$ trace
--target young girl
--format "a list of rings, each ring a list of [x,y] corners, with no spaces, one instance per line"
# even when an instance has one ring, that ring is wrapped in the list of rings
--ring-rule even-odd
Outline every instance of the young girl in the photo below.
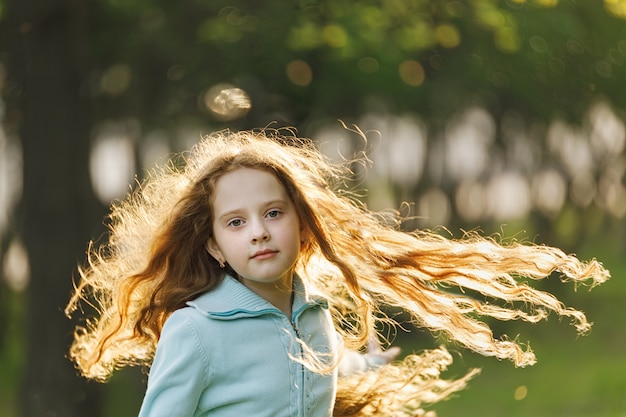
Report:
[[[423,405],[432,404],[463,388],[475,370],[456,380],[443,380],[440,375],[452,361],[444,347],[408,357],[398,363],[389,363],[398,354],[396,348],[383,352],[377,343],[376,327],[381,321],[396,324],[381,312],[381,307],[401,308],[414,324],[439,333],[483,355],[510,359],[518,366],[534,364],[535,356],[515,341],[495,338],[481,315],[503,320],[520,319],[534,322],[546,317],[549,311],[571,318],[581,334],[591,328],[583,313],[565,306],[551,294],[532,288],[527,281],[542,279],[558,271],[564,280],[595,285],[607,280],[609,273],[595,260],[585,263],[552,247],[518,243],[505,245],[474,234],[457,241],[426,231],[399,231],[400,217],[373,213],[339,189],[350,174],[349,164],[334,166],[307,140],[265,130],[234,133],[225,130],[205,138],[183,157],[184,167],[171,166],[155,171],[124,200],[112,206],[109,242],[97,248],[90,246],[87,267],[80,269],[81,280],[65,312],[72,313],[83,298],[97,307],[99,317],[77,328],[70,355],[84,377],[105,381],[117,367],[140,364],[150,366],[148,385],[140,416],[408,416],[423,415]],[[370,344],[368,354],[355,353]]]

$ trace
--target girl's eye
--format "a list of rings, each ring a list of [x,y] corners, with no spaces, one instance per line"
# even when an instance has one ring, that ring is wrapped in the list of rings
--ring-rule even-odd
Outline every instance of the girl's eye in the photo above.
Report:
[[[228,226],[237,227],[242,225],[243,221],[240,219],[232,219],[228,224]]]
[[[267,216],[271,218],[275,218],[279,216],[280,215],[280,211],[278,210],[270,210],[267,214]]]

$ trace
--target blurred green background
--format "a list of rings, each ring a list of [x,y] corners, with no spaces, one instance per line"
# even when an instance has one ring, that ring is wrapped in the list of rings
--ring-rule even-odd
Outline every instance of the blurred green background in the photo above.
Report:
[[[371,0],[264,0],[0,0],[0,86],[2,90],[0,147],[0,416],[121,417],[137,415],[146,379],[140,369],[123,369],[106,385],[83,381],[64,357],[77,319],[69,320],[63,315],[77,264],[83,262],[88,241],[105,238],[106,209],[156,162],[164,163],[170,154],[189,148],[202,135],[216,130],[292,126],[302,135],[317,140],[332,159],[365,150],[373,165],[355,171],[355,185],[368,192],[362,197],[373,210],[403,207],[407,228],[436,228],[457,237],[466,229],[558,246],[583,258],[598,258],[612,273],[613,279],[592,291],[560,284],[557,277],[537,285],[587,313],[594,326],[590,335],[578,339],[572,327],[553,318],[537,325],[492,322],[495,331],[530,342],[538,357],[537,365],[523,369],[450,346],[456,360],[446,376],[459,376],[471,367],[483,368],[468,389],[431,408],[440,416],[626,416],[626,282],[626,179],[626,0]],[[435,346],[441,341],[417,329],[396,338],[406,352]],[[369,139],[365,146],[357,128]]]

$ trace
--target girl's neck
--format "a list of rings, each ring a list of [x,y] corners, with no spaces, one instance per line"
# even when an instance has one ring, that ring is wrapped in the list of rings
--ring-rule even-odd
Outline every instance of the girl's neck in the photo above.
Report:
[[[283,280],[272,283],[261,283],[254,281],[247,280],[244,278],[238,278],[242,283],[253,292],[263,298],[281,311],[291,319],[293,298],[293,291],[292,289],[293,279],[291,275],[284,280]]]

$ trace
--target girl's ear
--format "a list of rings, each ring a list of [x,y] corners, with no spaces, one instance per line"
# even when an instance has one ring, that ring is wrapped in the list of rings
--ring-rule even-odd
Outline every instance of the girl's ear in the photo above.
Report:
[[[300,239],[301,243],[308,241],[311,236],[311,234],[309,230],[306,226],[302,225],[300,227]]]
[[[210,237],[207,241],[206,246],[205,246],[207,251],[213,258],[217,260],[220,265],[223,265],[225,262],[225,258],[222,253],[217,244],[217,243],[213,237]]]

